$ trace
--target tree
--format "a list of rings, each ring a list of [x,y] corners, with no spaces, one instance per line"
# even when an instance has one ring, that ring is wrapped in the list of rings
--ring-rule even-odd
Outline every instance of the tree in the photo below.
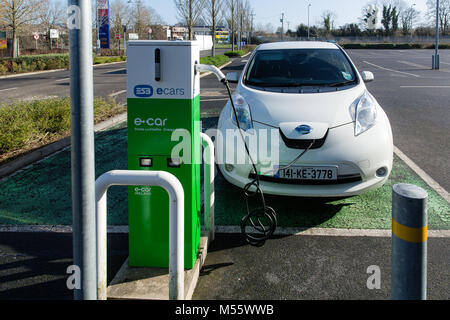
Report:
[[[174,0],[175,7],[176,7],[179,18],[186,24],[188,28],[189,40],[193,40],[193,27],[194,25],[202,15],[206,2],[206,0]]]
[[[322,24],[326,34],[329,34],[334,27],[334,22],[336,18],[336,14],[333,11],[327,10],[328,11],[324,11],[322,15]]]
[[[0,0],[0,24],[4,25],[12,31],[12,52],[13,58],[16,58],[18,54],[17,39],[18,32],[25,28],[26,25],[37,21],[44,16],[44,10],[47,5],[48,0]]]
[[[405,9],[401,12],[400,18],[402,26],[402,32],[405,36],[406,35],[410,34],[414,27],[414,25],[417,21],[420,15],[419,11],[416,10],[412,7]]]
[[[225,18],[229,29],[231,31],[231,35],[232,51],[234,51],[235,39],[235,35],[237,26],[236,25],[236,18],[237,12],[238,0],[226,0],[228,10]]]
[[[205,7],[205,14],[204,19],[207,23],[207,24],[211,26],[213,45],[211,51],[212,56],[214,57],[215,55],[216,33],[217,24],[221,21],[222,17],[223,4],[222,0],[207,0]]]
[[[301,37],[306,38],[308,35],[308,26],[302,23],[297,28],[297,29],[296,33],[298,37]],[[317,37],[318,33],[318,28],[315,26],[310,26],[310,37]]]
[[[376,2],[371,2],[366,4],[362,9],[362,17],[360,20],[361,27],[369,33],[376,29],[376,26],[378,22],[378,11],[377,2],[375,1]]]
[[[450,0],[439,0],[439,15],[438,19],[439,19],[440,30],[442,33],[442,35],[447,35],[450,25]],[[434,26],[436,22],[436,0],[427,0],[427,4],[428,10],[426,14],[427,19],[432,22]]]
[[[399,23],[399,17],[400,13],[397,7],[393,7],[391,14],[391,20],[392,26],[391,24],[392,33],[396,33],[397,29],[398,31]]]
[[[238,21],[239,37],[239,41],[242,42],[243,36],[243,34],[247,33],[250,29],[250,17],[252,14],[252,9],[250,4],[248,0],[239,0],[238,2],[237,13]],[[240,44],[239,44],[239,50],[240,48]]]
[[[352,36],[352,37],[356,36],[360,36],[362,33],[361,29],[359,28],[358,24],[354,23],[350,23],[352,24],[346,24],[340,27],[339,28],[338,30],[334,32],[336,35],[345,37],[346,36]]]
[[[114,34],[122,34],[123,30],[123,26],[126,26],[127,30],[129,27],[131,22],[131,18],[129,14],[129,9],[127,4],[122,0],[114,0],[110,6],[110,14],[112,25],[112,30]]]
[[[52,40],[54,40],[50,38],[50,29],[55,29],[56,27],[64,25],[65,21],[65,11],[60,2],[44,2],[42,10],[42,15],[39,20],[42,25],[46,28],[47,32],[47,37],[49,41],[50,47],[52,49]]]
[[[142,0],[137,0],[134,3],[134,7],[131,11],[131,23],[133,26],[134,32],[138,34],[140,39],[143,38],[148,37],[148,29],[150,25],[155,25],[163,23],[163,20],[155,10],[151,7],[142,3]]]
[[[389,35],[390,33],[390,29],[392,17],[392,10],[391,5],[383,5],[382,17],[381,24],[382,24],[386,34]]]

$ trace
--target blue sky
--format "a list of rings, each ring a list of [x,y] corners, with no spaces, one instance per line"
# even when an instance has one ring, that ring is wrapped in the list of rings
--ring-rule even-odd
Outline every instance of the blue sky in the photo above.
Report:
[[[361,15],[361,11],[363,6],[370,2],[374,2],[376,0],[249,0],[256,14],[254,22],[255,25],[271,23],[275,28],[281,26],[280,19],[283,12],[285,15],[285,28],[287,28],[287,22],[290,22],[290,28],[294,28],[301,23],[307,24],[308,17],[307,10],[308,4],[311,3],[310,12],[310,19],[311,25],[319,24],[322,13],[326,10],[332,10],[337,14],[336,27],[348,23],[358,22]],[[172,25],[178,22],[177,15],[173,0],[142,0],[155,9],[165,22]],[[408,6],[416,4],[415,8],[421,12],[421,22],[424,22],[423,14],[427,11],[426,0],[401,0]],[[59,1],[65,4],[67,0],[52,0]],[[382,4],[385,0],[378,0]]]
[[[336,25],[339,26],[348,23],[357,22],[361,14],[362,7],[370,1],[368,0],[273,0],[249,0],[255,12],[255,25],[260,23],[264,25],[270,23],[275,27],[281,26],[280,22],[281,14],[285,13],[285,22],[289,21],[291,28],[301,23],[307,24],[308,15],[307,10],[308,4],[311,3],[310,12],[310,20],[311,24],[315,24],[319,22],[322,14],[325,10],[333,10],[337,15]],[[144,0],[158,12],[168,24],[174,24],[177,22],[176,11],[172,0]],[[426,0],[402,0],[408,5],[416,4],[415,8],[420,11],[425,12],[427,8],[426,5]],[[287,22],[284,27],[287,28]],[[384,0],[379,0],[380,3]]]

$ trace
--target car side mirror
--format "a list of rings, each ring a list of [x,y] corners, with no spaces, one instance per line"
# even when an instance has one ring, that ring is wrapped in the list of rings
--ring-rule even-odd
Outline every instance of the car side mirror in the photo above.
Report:
[[[239,78],[238,73],[234,72],[230,72],[226,74],[226,78],[229,83],[238,83]]]
[[[374,80],[374,76],[372,72],[368,71],[363,71],[362,73],[361,71],[361,76],[363,81],[367,83],[368,82],[370,82]]]

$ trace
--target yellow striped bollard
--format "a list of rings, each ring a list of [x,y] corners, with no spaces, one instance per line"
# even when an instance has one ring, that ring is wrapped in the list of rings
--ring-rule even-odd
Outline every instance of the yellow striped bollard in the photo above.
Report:
[[[397,184],[393,186],[392,201],[392,237],[391,260],[391,299],[396,300],[426,300],[427,275],[427,201],[428,195],[425,190],[417,186],[410,184]]]

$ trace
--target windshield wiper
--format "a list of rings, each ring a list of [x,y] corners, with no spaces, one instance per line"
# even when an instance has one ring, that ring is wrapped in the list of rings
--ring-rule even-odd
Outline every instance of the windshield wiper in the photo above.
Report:
[[[355,83],[357,81],[355,80],[350,80],[346,81],[340,82],[328,84],[324,84],[324,86],[333,87],[337,87],[347,85],[351,83]]]

